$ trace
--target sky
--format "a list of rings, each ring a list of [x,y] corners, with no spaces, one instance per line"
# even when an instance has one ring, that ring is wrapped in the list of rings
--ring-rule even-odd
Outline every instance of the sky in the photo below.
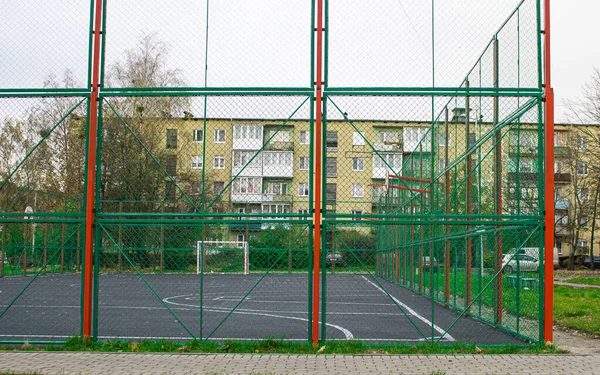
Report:
[[[570,99],[574,100],[581,96],[581,87],[589,81],[595,67],[600,69],[600,33],[597,26],[600,13],[600,2],[596,0],[577,0],[573,1],[561,0],[553,0],[551,6],[552,18],[551,22],[552,34],[552,70],[556,104],[556,122],[565,122],[567,118],[563,101]]]
[[[359,0],[330,0],[330,51],[328,83],[333,86],[429,86],[433,84],[431,57],[431,2],[422,0],[380,0],[376,3]],[[308,86],[310,79],[310,0],[210,0],[208,78],[208,86]],[[25,0],[18,1],[0,0],[0,87],[37,87],[51,74],[60,77],[65,69],[72,70],[77,80],[85,86],[88,50],[89,1]],[[141,35],[153,33],[170,45],[169,65],[180,70],[189,86],[203,86],[206,19],[206,1],[184,0],[147,0],[141,8],[136,0],[110,0],[108,4],[106,61],[108,66],[124,59],[125,51],[132,48]],[[440,86],[457,86],[475,62],[494,33],[519,0],[436,0],[435,85]],[[556,120],[566,122],[564,100],[577,99],[596,66],[600,68],[600,33],[593,27],[600,12],[600,0],[552,0],[553,84],[556,94]],[[517,81],[515,43],[516,17],[513,17],[500,36],[501,56],[501,79],[504,85],[515,85]],[[531,51],[535,49],[535,38],[523,37],[520,49],[522,72],[536,65]],[[531,25],[535,0],[525,0],[520,16],[522,35],[528,35],[527,25]],[[489,83],[491,75],[490,50],[483,57],[483,80]],[[364,102],[362,109],[351,103],[351,113],[365,113],[373,104]],[[536,79],[531,74],[521,73],[521,84],[526,86]],[[426,106],[416,103],[415,115],[427,114]],[[402,110],[406,111],[412,105],[407,101]]]

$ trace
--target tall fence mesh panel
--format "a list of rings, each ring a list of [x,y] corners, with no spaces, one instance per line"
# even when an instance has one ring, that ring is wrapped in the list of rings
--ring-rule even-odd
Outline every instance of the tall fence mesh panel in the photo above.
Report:
[[[151,2],[89,0],[78,4],[54,0],[0,5],[1,76],[0,81],[0,342],[53,342],[84,334],[91,319],[91,337],[102,340],[254,340],[268,338],[300,341],[356,339],[375,343],[517,345],[543,341],[544,139],[540,0],[486,2],[443,0],[410,4],[402,1],[323,1],[323,30],[318,29],[321,1]]]

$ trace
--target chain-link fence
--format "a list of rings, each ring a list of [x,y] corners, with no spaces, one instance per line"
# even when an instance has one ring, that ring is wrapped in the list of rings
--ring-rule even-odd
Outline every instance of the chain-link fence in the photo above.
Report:
[[[54,0],[42,3],[0,5],[0,34],[14,37],[1,39],[3,75],[0,79],[0,342],[62,341],[78,333],[99,339],[254,340],[268,337],[304,341],[357,339],[382,343],[430,343],[523,344],[543,341],[544,138],[540,4],[538,0],[488,2],[439,0],[431,3],[381,2],[263,1],[235,2],[150,1],[142,8],[133,1],[90,0],[85,6]]]

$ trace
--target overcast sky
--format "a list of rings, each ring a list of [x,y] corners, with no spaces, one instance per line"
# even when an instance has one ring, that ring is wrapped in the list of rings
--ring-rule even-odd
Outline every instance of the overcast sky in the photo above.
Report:
[[[581,95],[581,88],[590,78],[595,67],[600,69],[600,31],[597,26],[600,15],[600,1],[594,0],[552,0],[553,41],[552,61],[553,84],[556,94],[557,121],[566,121],[562,102],[566,99],[572,99]]]
[[[329,85],[336,86],[428,86],[432,84],[431,43],[431,2],[422,0],[380,0],[376,2],[357,0],[330,0],[330,52]],[[208,80],[210,86],[305,86],[310,82],[310,0],[210,0]],[[78,81],[85,85],[87,62],[89,1],[51,0],[0,0],[0,87],[38,87],[49,74],[60,76],[65,69],[71,69]],[[206,22],[206,1],[184,0],[147,0],[142,8],[136,0],[110,0],[108,4],[106,61],[108,65],[124,60],[124,51],[133,47],[142,34],[154,33],[171,46],[170,65],[181,70],[187,83],[192,86],[204,86],[203,72]],[[460,83],[498,27],[516,5],[519,0],[436,0],[436,86],[454,86]],[[557,121],[565,121],[563,100],[577,98],[595,68],[600,66],[600,32],[594,27],[600,14],[600,0],[553,0],[553,85],[556,91]],[[501,85],[516,85],[516,16],[501,36]],[[535,38],[528,38],[535,0],[526,0],[521,13],[521,70],[531,72],[536,62],[529,53],[535,50]],[[483,81],[490,81],[490,56],[484,58]],[[521,73],[521,85],[529,87],[536,76]]]

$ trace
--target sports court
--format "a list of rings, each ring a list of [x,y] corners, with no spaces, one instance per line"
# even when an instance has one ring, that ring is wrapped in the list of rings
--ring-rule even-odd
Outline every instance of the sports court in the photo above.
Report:
[[[489,325],[468,317],[461,318],[449,333],[445,332],[458,316],[457,311],[437,305],[433,319],[431,299],[379,278],[375,279],[368,275],[328,275],[327,314],[326,330],[328,338],[334,340],[359,340],[384,343],[423,343],[431,340],[432,335],[441,344],[454,342],[488,344],[522,344],[526,342]],[[227,340],[253,340],[271,338],[306,342],[309,327],[308,310],[308,285],[306,276],[278,274],[268,275],[236,275],[208,274],[203,277],[203,338],[220,341]],[[142,294],[137,286],[141,281],[138,275],[101,275],[100,280],[99,339],[158,339],[181,340],[200,339],[200,277],[196,275],[145,275],[146,280],[160,293],[161,300],[148,289]],[[62,275],[58,276],[40,276],[12,306],[0,327],[0,340],[61,340],[69,330],[76,334],[80,321],[80,275]],[[0,296],[0,309],[4,310],[8,302],[7,297],[19,291],[32,277],[11,277],[3,280]],[[188,332],[176,320],[186,325]],[[377,283],[385,287],[385,292]]]

